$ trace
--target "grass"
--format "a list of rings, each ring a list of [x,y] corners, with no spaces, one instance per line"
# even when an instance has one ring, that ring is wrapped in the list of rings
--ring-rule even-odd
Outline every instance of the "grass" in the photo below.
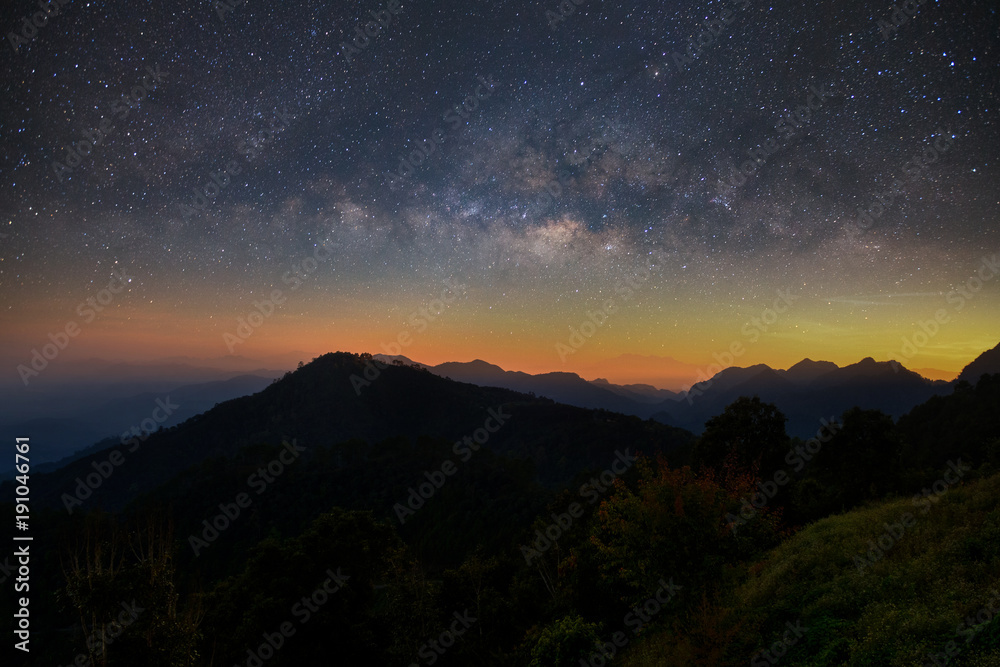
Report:
[[[951,641],[958,651],[946,664],[956,667],[1000,666],[1000,611],[1000,598],[992,595],[1000,589],[1000,475],[949,488],[926,512],[910,498],[896,499],[820,520],[809,525],[745,569],[744,580],[683,627],[658,628],[635,643],[618,663],[632,667],[692,664],[719,665],[760,665],[910,667],[930,664],[930,654],[943,654]],[[781,657],[757,655],[781,639],[788,624],[799,622],[808,629]],[[881,536],[885,550],[876,562],[859,567],[857,562]],[[975,634],[964,619],[977,616]],[[985,610],[992,597],[996,612]]]

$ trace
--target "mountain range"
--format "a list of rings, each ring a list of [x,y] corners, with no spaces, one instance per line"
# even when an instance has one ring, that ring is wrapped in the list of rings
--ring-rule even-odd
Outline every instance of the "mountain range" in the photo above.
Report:
[[[971,384],[931,382],[897,365],[867,359],[842,368],[828,362],[805,360],[788,369],[729,368],[681,395],[644,384],[618,385],[565,373],[526,375],[481,362],[433,367],[340,352],[321,355],[249,395],[226,400],[176,425],[167,425],[131,442],[102,441],[51,471],[31,468],[31,503],[36,541],[68,546],[37,562],[32,581],[40,590],[75,590],[75,575],[109,601],[136,589],[157,624],[173,619],[168,635],[197,638],[202,655],[222,656],[226,665],[245,661],[246,647],[281,620],[332,564],[343,563],[352,584],[328,609],[351,604],[313,634],[294,637],[307,658],[288,651],[286,664],[311,664],[328,656],[331,628],[350,628],[346,637],[370,637],[350,664],[400,664],[436,623],[400,624],[433,601],[428,618],[469,608],[491,628],[509,626],[503,636],[485,635],[477,655],[513,654],[495,664],[525,664],[541,641],[536,628],[565,621],[566,602],[538,604],[557,593],[587,613],[611,625],[647,596],[659,572],[672,572],[684,587],[712,600],[715,584],[758,586],[757,563],[782,548],[812,549],[820,526],[807,541],[783,541],[782,532],[836,515],[838,555],[815,562],[835,562],[850,586],[861,585],[852,557],[918,493],[948,469],[968,478],[996,471],[1000,373]],[[665,422],[711,413],[713,404],[752,393],[779,396],[786,410],[816,410],[841,422],[830,444],[816,451],[801,479],[769,464],[763,476],[742,473],[776,446],[781,454],[803,443],[788,442],[778,411],[756,401],[742,400],[719,410],[727,416],[701,437]],[[82,543],[95,544],[95,558],[117,544],[145,564],[147,541],[161,544],[167,582],[160,589],[142,568],[95,580],[83,569],[66,574]],[[961,558],[985,570],[996,551],[993,485],[966,508],[980,517],[961,526]],[[83,638],[66,632],[73,613],[53,596],[39,596],[31,618],[42,629],[51,664]],[[864,566],[893,567],[940,538],[907,533],[906,546]],[[173,612],[173,590],[206,612],[201,638]],[[898,410],[925,392],[937,393],[896,421],[874,410],[837,411],[841,405],[877,404]],[[850,510],[895,495],[902,500],[880,513],[874,527]],[[953,568],[958,549],[949,545],[919,572],[936,574]],[[373,632],[410,633],[390,660],[372,661],[390,641]],[[697,597],[688,594],[661,618],[691,619]],[[767,618],[783,624],[802,596],[798,591]],[[646,419],[601,408],[602,401],[653,413]],[[716,641],[715,623],[730,618],[720,609],[706,614],[709,641]],[[647,581],[631,584],[632,562],[654,569]],[[594,405],[580,408],[537,395],[540,390]],[[513,382],[529,392],[459,381],[459,375],[486,383]],[[121,531],[90,542],[109,521],[120,521]],[[751,627],[741,659],[754,653],[759,632]],[[967,369],[966,378],[990,367],[991,353]],[[456,653],[448,664],[480,664],[478,657]],[[190,401],[219,388],[193,386],[185,393]],[[763,507],[748,505],[757,488],[769,495]],[[2,482],[0,496],[13,498],[16,482]],[[953,519],[938,509],[932,521],[953,527]],[[778,482],[780,472],[790,487],[770,497]],[[357,585],[366,564],[382,563]],[[623,585],[639,591],[625,598],[616,591]],[[788,559],[776,558],[774,566],[788,573]],[[967,586],[982,579],[970,565]],[[968,495],[950,492],[940,506]],[[840,594],[829,609],[845,609]],[[804,624],[825,627],[806,615]]]
[[[37,406],[43,406],[44,410],[32,410],[7,400],[0,422],[0,432],[12,438],[29,435],[36,444],[33,448],[35,471],[44,471],[67,463],[80,455],[83,449],[100,441],[106,446],[105,438],[120,439],[122,433],[133,428],[170,427],[211,408],[218,403],[260,391],[282,374],[278,371],[260,371],[256,374],[210,371],[177,375],[176,365],[102,367],[95,361],[93,366],[102,370],[94,377],[107,377],[116,373],[117,382],[99,385],[69,383],[47,388],[46,392],[29,394]],[[5,460],[0,463],[0,478],[12,474],[14,462]],[[169,415],[159,410],[157,400],[171,406]],[[160,370],[172,370],[156,382],[144,378],[155,378]],[[185,384],[184,379],[209,380]],[[159,421],[153,420],[154,413],[165,418]],[[120,375],[124,369],[132,376]]]
[[[982,374],[1000,372],[1000,344],[969,363],[955,382],[930,381],[894,362],[875,362],[871,357],[842,368],[831,362],[806,359],[783,371],[764,365],[727,368],[683,393],[657,388],[650,384],[615,384],[601,378],[587,380],[573,372],[528,373],[508,370],[482,360],[425,365],[402,356],[375,355],[374,359],[420,367],[438,376],[484,387],[497,387],[582,408],[605,410],[652,420],[699,434],[707,421],[741,395],[755,395],[778,406],[788,418],[788,434],[805,438],[815,434],[820,419],[838,415],[853,406],[880,410],[897,418],[932,396],[948,393],[957,382],[974,383]],[[266,370],[262,361],[236,357],[202,360],[180,357],[143,364],[112,364],[94,359],[76,363],[67,379],[33,392],[7,390],[0,431],[13,437],[29,433],[35,440],[36,470],[51,470],[114,443],[121,433],[148,421],[159,400],[169,400],[179,407],[156,427],[171,427],[222,402],[261,391],[283,373],[279,370]],[[11,475],[12,463],[0,463],[0,478]],[[292,364],[288,355],[265,362]],[[636,357],[630,364],[651,363],[650,358]],[[666,367],[675,368],[680,363],[669,359]]]
[[[92,501],[110,509],[119,509],[141,492],[158,487],[185,470],[206,461],[239,458],[241,450],[266,443],[274,444],[295,440],[310,449],[361,442],[377,443],[397,438],[432,437],[452,443],[474,435],[479,438],[491,424],[502,423],[488,438],[491,452],[531,463],[536,480],[547,487],[567,483],[581,470],[607,467],[618,451],[628,448],[654,454],[690,444],[694,437],[687,431],[637,417],[600,410],[589,410],[506,389],[456,382],[404,364],[388,365],[363,386],[355,381],[366,376],[366,363],[357,355],[338,352],[321,356],[255,394],[229,400],[182,423],[153,433],[134,447],[123,445],[116,439],[49,474],[34,477],[33,498],[41,505],[62,506],[62,493],[72,493],[76,479],[88,475],[109,456],[108,447],[119,450],[131,473],[109,476],[94,493]]]
[[[774,369],[763,364],[743,368],[731,366],[684,392],[675,392],[645,384],[617,385],[600,378],[588,381],[575,373],[561,372],[534,374],[507,370],[484,361],[450,362],[432,366],[417,363],[403,356],[375,355],[383,363],[399,362],[424,368],[437,375],[482,386],[494,386],[547,397],[561,403],[594,409],[603,409],[641,417],[700,433],[706,422],[741,395],[754,396],[775,404],[788,418],[788,435],[807,438],[815,434],[821,418],[837,416],[853,406],[880,410],[896,419],[932,396],[949,393],[957,382],[966,381],[972,384],[983,374],[1000,372],[1000,349],[1000,345],[983,353],[967,366],[955,381],[929,380],[895,362],[877,362],[870,357],[842,368],[831,362],[805,359],[785,370]]]

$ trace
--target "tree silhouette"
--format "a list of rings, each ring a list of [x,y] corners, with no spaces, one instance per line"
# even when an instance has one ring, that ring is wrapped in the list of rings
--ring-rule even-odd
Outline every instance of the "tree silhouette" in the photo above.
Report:
[[[844,413],[841,427],[816,455],[815,461],[811,468],[819,489],[813,492],[819,503],[812,510],[812,518],[849,509],[864,501],[879,498],[898,488],[902,465],[901,456],[902,446],[892,418],[878,410],[864,410],[856,407]]]
[[[142,664],[157,667],[179,667],[194,664],[197,658],[196,646],[200,611],[196,604],[183,613],[179,608],[174,579],[172,526],[145,515],[122,527],[113,518],[95,512],[86,518],[80,545],[63,567],[67,584],[60,597],[78,613],[84,638],[82,651],[97,666]]]
[[[719,468],[731,453],[735,456],[735,464],[749,470],[757,463],[762,474],[766,476],[783,465],[783,460],[788,451],[790,442],[785,430],[786,418],[774,404],[762,402],[758,396],[751,397],[741,397],[726,407],[724,411],[707,422],[705,430],[695,447],[695,460],[698,465]]]

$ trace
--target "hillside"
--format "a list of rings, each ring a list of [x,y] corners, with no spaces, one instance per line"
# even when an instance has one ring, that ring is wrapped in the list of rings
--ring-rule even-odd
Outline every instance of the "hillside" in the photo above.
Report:
[[[771,664],[761,652],[783,637],[795,638],[781,664],[827,667],[850,665],[910,666],[930,664],[984,667],[1000,664],[1000,624],[994,620],[1000,613],[1000,474],[975,482],[951,487],[932,502],[903,498],[820,520],[802,530],[749,568],[750,575],[725,598],[716,620],[722,631],[735,633],[718,665],[744,665],[755,658],[759,664]],[[620,664],[632,667],[647,667],[686,664],[683,649],[691,645],[663,632],[637,645]],[[801,636],[784,634],[789,624],[805,629]]]
[[[791,645],[787,665],[909,665],[947,637],[949,624],[985,605],[982,587],[1000,584],[1000,482],[994,475],[1000,426],[995,417],[1000,374],[917,406],[899,424],[878,410],[848,409],[811,444],[787,437],[783,412],[759,399],[740,398],[712,417],[701,438],[651,420],[553,403],[550,399],[450,380],[406,364],[375,365],[370,357],[333,352],[304,365],[257,394],[236,399],[130,445],[97,451],[51,474],[32,474],[32,530],[37,543],[51,546],[33,569],[35,635],[45,662],[59,663],[87,641],[75,618],[80,612],[104,617],[119,600],[142,596],[149,611],[111,652],[121,664],[190,665],[239,664],[323,582],[338,581],[324,610],[269,662],[273,666],[322,663],[333,640],[348,664],[406,665],[458,618],[475,617],[476,629],[435,661],[440,667],[469,664],[571,667],[594,658],[614,633],[632,629],[612,665],[746,665],[790,627],[810,628]],[[777,386],[808,381],[824,368],[811,363],[796,369],[797,380],[767,369],[734,369],[724,377],[730,389],[762,374]],[[984,665],[995,658],[995,628],[985,625],[953,664]],[[100,478],[94,491],[70,504],[63,502],[83,478]],[[867,560],[868,540],[881,541],[886,556]],[[167,653],[149,663],[150,648]]]
[[[452,442],[481,430],[493,411],[501,409],[512,416],[488,441],[493,452],[533,461],[539,482],[550,487],[566,483],[580,470],[603,465],[619,447],[662,452],[691,442],[693,436],[679,429],[619,414],[575,408],[504,389],[455,382],[405,365],[368,366],[368,360],[346,353],[325,354],[256,394],[227,401],[177,426],[153,434],[144,441],[118,446],[129,473],[110,475],[87,501],[108,509],[121,509],[142,490],[152,490],[185,470],[209,459],[235,459],[243,448],[252,445],[275,445],[292,438],[310,449],[356,440],[374,444],[391,438],[429,436]],[[73,492],[78,479],[94,471],[93,464],[109,459],[110,451],[102,449],[50,474],[37,476],[32,490],[39,506],[64,507],[64,494]]]
[[[983,374],[993,374],[1000,373],[1000,343],[997,346],[982,353],[962,370],[957,379],[958,382],[966,382],[975,385]]]
[[[222,380],[175,386],[156,391],[129,393],[99,402],[78,406],[82,399],[62,400],[60,392],[48,399],[53,414],[29,419],[11,419],[0,425],[0,432],[7,433],[31,434],[38,444],[33,449],[37,472],[54,470],[85,454],[82,450],[104,438],[120,439],[122,433],[140,427],[144,423],[167,428],[205,411],[222,402],[260,391],[267,387],[279,373],[268,376],[241,375]],[[79,391],[78,395],[94,397],[115,393],[105,387],[96,386]],[[10,478],[13,474],[13,461],[1,461],[0,475]],[[164,414],[159,403],[169,406],[170,414]],[[153,414],[163,418],[159,423],[150,418]],[[149,370],[157,373],[157,367]]]

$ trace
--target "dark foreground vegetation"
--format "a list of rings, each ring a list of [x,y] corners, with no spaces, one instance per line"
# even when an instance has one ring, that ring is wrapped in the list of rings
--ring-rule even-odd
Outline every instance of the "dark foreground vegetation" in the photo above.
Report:
[[[816,416],[815,439],[789,439],[780,410],[753,397],[740,398],[709,422],[702,436],[632,417],[559,405],[533,396],[453,382],[407,366],[388,366],[358,394],[350,378],[371,369],[369,357],[337,353],[318,358],[254,396],[225,403],[185,424],[152,435],[137,447],[119,443],[51,474],[32,477],[31,658],[17,651],[9,664],[100,665],[538,665],[999,665],[1000,652],[1000,375],[987,376],[919,406],[897,422],[875,410]],[[125,461],[85,497],[74,489],[116,450]],[[3,585],[4,609],[16,607],[11,574]]]

